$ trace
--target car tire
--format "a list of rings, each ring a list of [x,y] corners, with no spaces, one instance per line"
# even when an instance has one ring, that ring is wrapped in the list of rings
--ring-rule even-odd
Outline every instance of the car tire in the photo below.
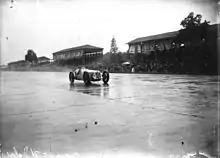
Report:
[[[88,72],[84,72],[83,76],[83,80],[85,84],[85,85],[89,85],[91,83],[90,80],[89,73]]]
[[[70,72],[69,75],[69,80],[71,84],[73,84],[75,79],[74,73],[72,72]]]
[[[109,80],[109,73],[106,71],[104,71],[102,75],[102,79],[104,84],[107,84]]]

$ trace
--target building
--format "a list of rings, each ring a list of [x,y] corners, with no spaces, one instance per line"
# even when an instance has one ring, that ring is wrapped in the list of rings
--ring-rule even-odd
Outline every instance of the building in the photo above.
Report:
[[[135,39],[127,43],[129,46],[128,52],[131,53],[143,53],[150,54],[150,52],[154,51],[154,46],[156,45],[159,50],[163,50],[165,49],[167,50],[172,48],[173,40],[178,34],[178,31],[173,31],[175,32],[170,32],[156,35],[148,36]]]
[[[39,64],[46,63],[50,63],[51,60],[48,58],[44,56],[40,57],[38,57],[38,62]]]
[[[179,31],[173,31],[175,32],[170,32],[161,34],[143,37],[135,39],[127,43],[129,46],[128,52],[131,53],[144,53],[149,54],[153,51],[155,50],[154,47],[155,46],[160,50],[167,50],[171,49],[174,43],[173,42],[173,41],[177,36],[179,33]],[[206,36],[207,42],[210,46],[210,48],[216,47],[216,43],[217,39],[218,31],[219,24],[212,24],[214,25],[210,25],[207,31]],[[190,43],[186,42],[185,45],[187,45]],[[213,43],[214,41],[214,45]]]
[[[0,70],[2,68],[3,69],[9,67],[6,65],[0,65]]]
[[[208,30],[208,33],[206,37],[208,45],[210,46],[210,50],[213,52],[219,51],[217,50],[218,48],[219,45],[220,47],[220,30],[219,32],[220,28],[220,24],[213,24],[215,25],[211,25]]]
[[[62,50],[61,50],[57,52],[53,53],[53,59],[55,62],[66,61],[72,61],[70,62],[80,61],[81,65],[82,63],[86,64],[85,63],[95,59],[103,55],[103,48],[98,47],[89,45],[83,45],[81,46],[75,47]]]
[[[24,60],[21,60],[17,61],[8,63],[8,67],[10,68],[14,68],[28,65],[28,62]]]

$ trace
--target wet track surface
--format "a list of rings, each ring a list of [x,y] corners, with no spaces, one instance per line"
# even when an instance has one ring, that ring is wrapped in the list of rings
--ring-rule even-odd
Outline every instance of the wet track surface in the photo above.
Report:
[[[218,125],[217,121],[218,107],[218,76],[212,76],[159,75],[139,74],[110,74],[110,80],[108,85],[105,85],[101,82],[96,82],[89,86],[85,86],[82,81],[75,81],[75,85],[70,85],[68,79],[68,73],[60,72],[2,72],[1,77],[1,103],[0,108],[1,119],[0,123],[1,131],[1,136],[0,143],[4,145],[5,151],[10,151],[14,145],[18,150],[22,150],[25,145],[43,151],[55,151],[59,153],[69,153],[74,152],[83,153],[108,151],[129,151],[149,153],[155,156],[160,155],[167,157],[171,154],[180,154],[200,150],[205,152],[213,156],[217,155],[217,142]]]

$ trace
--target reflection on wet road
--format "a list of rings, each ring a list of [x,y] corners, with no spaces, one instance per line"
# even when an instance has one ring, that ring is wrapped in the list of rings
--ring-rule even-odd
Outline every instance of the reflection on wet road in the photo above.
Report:
[[[70,89],[71,91],[75,91],[80,92],[85,94],[94,95],[107,98],[108,96],[109,98],[109,84],[100,84],[94,83],[88,86],[85,85],[81,83],[77,83],[79,84],[70,84]]]
[[[194,117],[204,118],[206,116],[200,115],[201,111],[211,107],[213,104],[214,108],[217,104],[217,100],[218,92],[216,85],[217,85],[217,78],[210,77],[204,76],[200,79],[199,77],[191,76],[186,76],[180,77],[173,76],[172,81],[170,76],[164,76],[159,79],[157,75],[153,76],[146,77],[143,75],[123,74],[123,76],[116,74],[114,74],[110,84],[106,85],[102,84],[101,82],[95,83],[89,86],[85,86],[82,82],[78,82],[73,85],[70,84],[70,90],[90,95],[100,96],[100,97],[112,100],[115,100],[127,103],[134,104],[147,108],[147,105],[154,109],[175,113],[184,115],[188,115]],[[161,104],[154,107],[152,102],[156,103],[157,102]],[[182,111],[187,111],[191,110],[192,112],[187,114]],[[193,103],[192,101],[197,99],[197,103]],[[179,108],[182,108],[181,112],[179,112]]]
[[[4,135],[5,139],[0,139],[5,144],[5,148],[9,150],[13,145],[20,146],[27,145],[44,151],[48,149],[49,138],[52,139],[53,149],[61,153],[74,151],[81,152],[102,151],[108,149],[113,149],[135,151],[141,151],[155,155],[161,155],[177,154],[200,150],[215,156],[217,155],[217,138],[218,128],[217,123],[218,101],[218,76],[159,75],[139,74],[111,74],[109,84],[104,86],[102,82],[95,82],[89,86],[85,86],[83,81],[75,81],[74,85],[69,84],[68,77],[68,73],[30,72],[4,72],[1,78],[2,87],[1,92],[1,110],[0,115],[1,117],[0,126],[11,131],[9,134],[6,129],[1,131],[1,136]],[[87,130],[80,130],[84,129],[86,122],[88,126]],[[98,121],[98,125],[94,126],[94,121]],[[80,131],[74,132],[77,128]]]

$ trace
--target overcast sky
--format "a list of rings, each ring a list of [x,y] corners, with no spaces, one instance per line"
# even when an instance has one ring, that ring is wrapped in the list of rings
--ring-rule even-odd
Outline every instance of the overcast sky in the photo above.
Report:
[[[110,51],[110,41],[114,35],[120,51],[127,51],[128,47],[126,43],[136,38],[150,35],[172,31],[175,31],[181,28],[180,23],[189,13],[193,11],[197,14],[202,14],[204,20],[205,19],[211,21],[211,23],[216,23],[217,17],[217,1],[213,0],[139,0],[15,0],[15,6],[10,8],[10,0],[1,0],[0,4],[1,6],[1,35],[1,64],[5,64],[12,61],[19,60],[24,60],[24,56],[28,49],[33,49],[37,54],[37,56],[46,56],[52,58],[52,53],[64,49],[81,45],[88,44],[104,48],[104,53]]]

